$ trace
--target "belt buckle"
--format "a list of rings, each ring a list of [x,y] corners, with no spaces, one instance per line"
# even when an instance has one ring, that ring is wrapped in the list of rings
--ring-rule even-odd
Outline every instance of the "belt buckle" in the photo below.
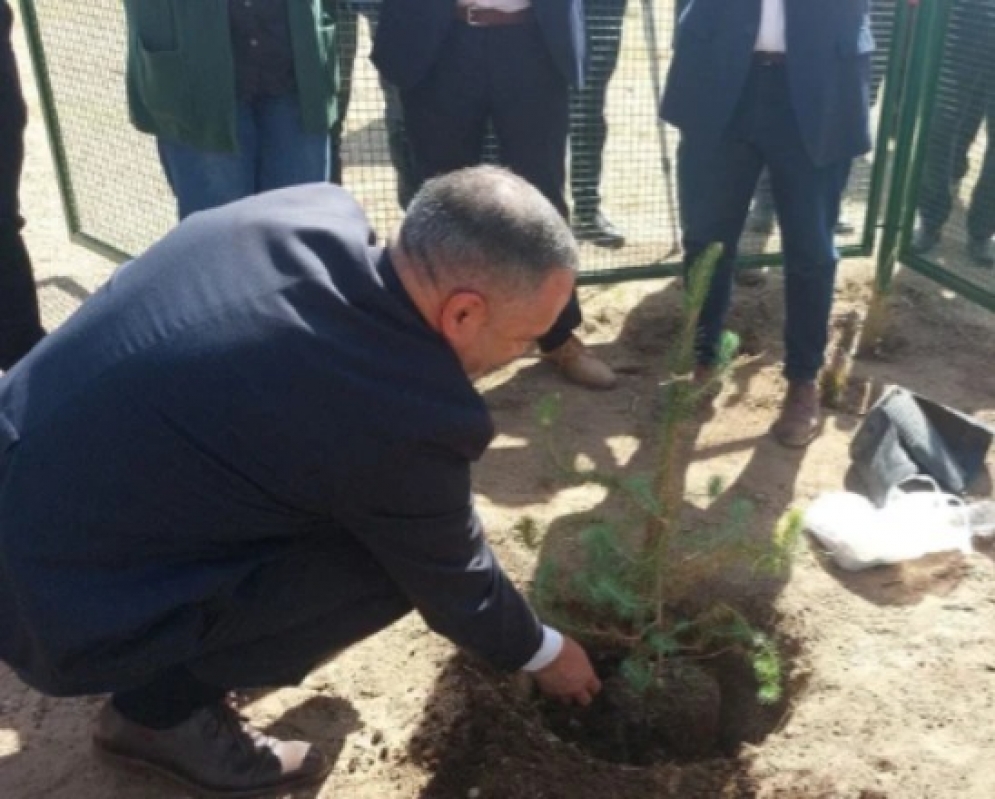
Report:
[[[477,12],[482,10],[479,6],[471,5],[465,7],[465,21],[468,26],[478,27],[483,24],[477,17]]]

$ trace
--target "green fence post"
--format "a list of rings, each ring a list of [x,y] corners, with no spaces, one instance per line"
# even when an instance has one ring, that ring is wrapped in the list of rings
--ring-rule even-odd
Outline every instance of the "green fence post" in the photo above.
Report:
[[[874,251],[880,219],[881,204],[885,193],[886,181],[894,181],[894,174],[889,157],[890,143],[896,136],[896,129],[905,87],[906,67],[909,55],[914,18],[908,2],[897,2],[881,101],[881,110],[873,154],[873,171],[868,195],[863,237],[861,247],[865,255],[871,255]]]
[[[81,227],[77,199],[73,188],[70,167],[62,143],[63,139],[47,62],[37,16],[32,0],[20,0],[19,7],[40,100],[48,139],[55,166],[66,223],[71,236],[77,234]]]
[[[944,42],[943,34],[948,16],[950,0],[940,0],[922,5],[912,0],[899,7],[900,18],[910,31],[911,45],[904,60],[894,54],[889,70],[889,81],[904,67],[906,71],[897,100],[899,113],[895,150],[877,263],[874,289],[868,308],[858,350],[863,353],[873,350],[881,336],[886,322],[888,297],[902,242],[908,242],[910,231],[904,230],[914,215],[913,172],[917,173],[915,156],[921,152],[920,138],[928,133],[928,116],[935,100],[935,92],[930,96],[924,89],[926,85],[934,86]]]

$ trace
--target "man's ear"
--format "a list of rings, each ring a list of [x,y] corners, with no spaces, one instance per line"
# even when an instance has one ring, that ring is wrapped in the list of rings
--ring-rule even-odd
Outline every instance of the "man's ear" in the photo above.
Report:
[[[447,297],[439,311],[439,330],[452,347],[459,351],[466,345],[474,342],[489,318],[489,310],[487,302],[480,293],[470,290],[457,290]]]

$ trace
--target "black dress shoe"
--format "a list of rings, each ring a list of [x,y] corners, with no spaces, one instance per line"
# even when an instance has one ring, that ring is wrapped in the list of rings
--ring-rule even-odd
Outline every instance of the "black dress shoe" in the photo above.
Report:
[[[972,238],[968,241],[967,248],[969,257],[977,266],[990,268],[995,266],[995,242],[990,238]]]
[[[939,243],[941,239],[941,231],[938,229],[924,226],[920,226],[914,231],[911,243],[911,248],[914,253],[919,254],[926,254],[933,250]]]
[[[612,249],[617,249],[623,247],[625,243],[624,235],[602,212],[598,211],[592,215],[578,215],[573,222],[573,230],[577,240],[589,242],[597,246]]]
[[[307,742],[279,740],[265,735],[250,726],[230,707],[222,703],[198,710],[193,716],[176,726],[163,730],[145,727],[127,719],[108,701],[100,713],[93,739],[97,752],[110,762],[147,771],[168,779],[195,795],[225,799],[244,799],[275,795],[283,796],[300,788],[322,782],[332,767],[330,762]]]

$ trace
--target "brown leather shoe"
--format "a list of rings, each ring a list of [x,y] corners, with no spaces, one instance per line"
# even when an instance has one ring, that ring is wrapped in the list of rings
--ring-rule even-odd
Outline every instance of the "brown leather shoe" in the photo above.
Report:
[[[118,764],[156,773],[196,793],[210,797],[258,797],[291,791],[322,781],[331,768],[324,757],[308,743],[297,741],[281,741],[264,735],[247,724],[229,704],[221,703],[203,708],[181,724],[165,730],[157,730],[136,724],[123,717],[108,701],[100,712],[93,738],[94,746],[100,755]]]
[[[807,446],[817,435],[820,419],[820,406],[817,384],[813,381],[791,381],[789,385],[782,407],[780,415],[771,428],[771,432],[777,441],[787,447],[798,448]]]
[[[555,364],[565,378],[576,384],[589,388],[604,390],[614,388],[617,383],[617,378],[610,366],[592,354],[588,348],[575,336],[571,335],[564,343],[555,349],[543,354],[544,358]]]

